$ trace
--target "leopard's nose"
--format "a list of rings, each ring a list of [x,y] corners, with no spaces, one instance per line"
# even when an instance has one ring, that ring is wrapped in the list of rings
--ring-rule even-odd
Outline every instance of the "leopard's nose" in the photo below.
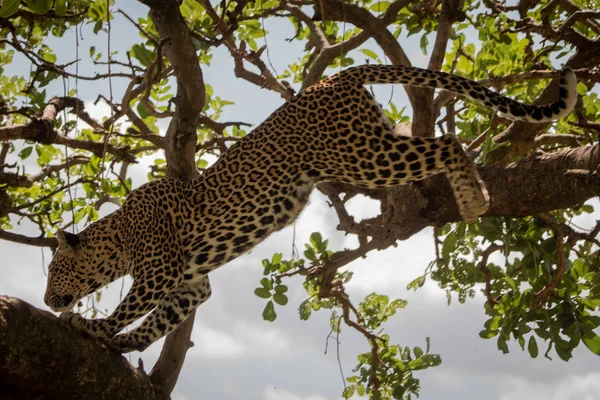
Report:
[[[73,300],[73,296],[71,295],[64,295],[66,296],[62,296],[61,299],[63,301],[63,305],[66,306],[70,305],[71,304]]]

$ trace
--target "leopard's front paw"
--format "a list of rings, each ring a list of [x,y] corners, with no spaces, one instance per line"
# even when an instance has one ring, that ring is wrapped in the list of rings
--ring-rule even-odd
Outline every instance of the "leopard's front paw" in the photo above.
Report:
[[[60,314],[59,319],[66,322],[80,332],[88,333],[86,329],[86,319],[81,316],[80,314],[69,311],[70,312],[65,312]]]
[[[87,319],[78,313],[70,312],[60,314],[59,319],[65,321],[75,329],[80,332],[96,338],[110,340],[114,333],[107,325],[106,320],[102,319]]]
[[[120,334],[105,342],[108,347],[117,352],[122,353],[126,353],[134,351],[143,351],[150,345],[146,343],[140,342],[135,336],[130,333],[125,334]]]

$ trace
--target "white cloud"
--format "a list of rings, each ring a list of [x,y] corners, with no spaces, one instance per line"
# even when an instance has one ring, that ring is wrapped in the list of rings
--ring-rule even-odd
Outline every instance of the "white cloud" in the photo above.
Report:
[[[266,387],[263,396],[264,400],[326,400],[326,398],[322,396],[318,395],[311,395],[305,396],[296,394],[289,391],[278,389],[274,387]]]
[[[84,109],[90,116],[92,118],[101,123],[103,119],[111,115],[111,111],[109,106],[103,101],[93,102],[89,101],[84,103]],[[83,121],[79,120],[80,123],[84,123]]]
[[[381,211],[381,206],[380,201],[372,199],[362,195],[358,195],[351,199],[345,204],[346,208],[351,216],[353,216],[356,222],[360,222],[362,220],[375,217],[379,215]]]
[[[279,328],[275,325],[269,324],[266,328],[264,322],[258,320],[258,325],[250,324],[244,321],[237,322],[233,328],[233,334],[237,337],[242,338],[253,354],[259,354],[279,358],[285,357],[293,347],[290,338]]]
[[[498,400],[594,400],[600,398],[600,373],[596,372],[587,374],[580,376],[570,376],[562,380],[551,382],[528,381],[522,378],[516,378],[512,380],[506,381],[506,387],[510,388],[508,392],[500,396]]]
[[[448,370],[442,369],[434,369],[431,374],[431,379],[437,383],[441,387],[455,390],[459,390],[464,389],[465,385],[465,375],[457,371],[449,369]]]
[[[0,267],[1,274],[0,285],[0,295],[6,295],[15,296],[23,299],[37,307],[43,307],[43,296],[45,289],[45,283],[46,277],[44,276],[41,258],[41,251],[28,246],[16,244],[4,241],[0,241],[0,253],[2,256],[4,266]],[[45,262],[48,263],[49,259],[47,256]],[[17,255],[22,255],[27,257],[17,257]]]
[[[289,358],[293,348],[291,340],[281,329],[274,325],[264,325],[257,319],[257,326],[241,320],[237,322],[227,330],[215,329],[198,318],[195,322],[194,333],[195,348],[204,356],[215,359],[233,359],[245,357],[258,357],[266,359],[274,359]]]
[[[195,341],[195,349],[205,357],[210,358],[228,359],[239,358],[245,355],[248,349],[247,345],[227,332],[215,330],[203,324],[195,323],[194,331]]]

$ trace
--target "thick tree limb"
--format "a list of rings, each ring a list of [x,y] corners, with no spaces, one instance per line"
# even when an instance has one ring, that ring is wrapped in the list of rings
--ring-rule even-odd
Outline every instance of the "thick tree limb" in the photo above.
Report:
[[[478,168],[491,196],[491,205],[487,216],[521,217],[543,213],[553,210],[577,207],[592,198],[600,195],[600,177],[594,172],[600,164],[600,144],[546,154],[535,153],[522,161],[504,166],[494,166]],[[421,192],[429,200],[424,214],[439,223],[443,223],[460,220],[450,187],[443,176],[436,176],[433,183]],[[579,174],[580,170],[589,171],[589,175]]]
[[[0,295],[0,393],[2,398],[17,399],[98,399],[151,400],[157,398],[148,377],[142,372],[132,367],[124,357],[99,344],[93,339],[84,337],[49,312],[41,311],[18,299]]]
[[[196,155],[197,131],[200,116],[205,103],[205,88],[202,73],[188,27],[180,14],[178,1],[173,0],[167,1],[144,1],[150,8],[150,15],[157,29],[161,41],[167,40],[164,51],[173,69],[177,82],[177,95],[175,112],[170,122],[165,138],[165,153],[167,161],[166,176],[188,181],[195,179],[198,175],[195,159]],[[157,387],[160,399],[168,399],[175,384],[189,348],[190,338],[195,315],[191,315],[187,320],[167,336],[162,352],[152,372],[151,381]]]
[[[183,324],[179,325],[175,331],[168,335],[158,360],[150,373],[150,377],[156,391],[160,397],[168,399],[170,394],[176,385],[179,374],[183,366],[187,350],[193,345],[190,341],[191,334],[195,317],[195,310],[185,321]]]
[[[446,48],[452,29],[454,22],[465,18],[465,14],[463,12],[464,4],[464,0],[444,0],[442,3],[437,32],[433,49],[428,66],[429,69],[437,70],[441,69],[446,53]]]
[[[173,0],[159,2],[149,1],[145,3],[151,7],[150,15],[159,33],[161,40],[168,40],[164,47],[164,51],[173,68],[177,81],[177,87],[176,110],[167,130],[165,151],[167,162],[167,175],[184,180],[191,180],[197,177],[195,158],[197,135],[196,131],[200,114],[204,106],[205,100],[205,88],[202,74],[194,46],[191,40],[190,32],[179,11],[178,1]]]

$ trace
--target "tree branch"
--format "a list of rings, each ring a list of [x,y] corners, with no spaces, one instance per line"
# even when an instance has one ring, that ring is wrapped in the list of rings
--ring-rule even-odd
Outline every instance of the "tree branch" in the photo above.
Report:
[[[56,248],[58,244],[56,238],[38,237],[31,237],[7,231],[0,230],[0,239],[22,244],[40,247],[48,247],[52,249]]]
[[[35,183],[45,179],[47,177],[54,172],[60,171],[75,165],[81,165],[86,164],[90,161],[88,157],[80,156],[75,156],[70,158],[64,163],[56,165],[46,165],[39,173],[31,175],[20,175],[16,173],[0,171],[0,184],[6,184],[13,187],[30,187]]]
[[[534,154],[521,161],[504,166],[479,167],[479,172],[486,185],[491,198],[491,206],[486,216],[520,217],[535,215],[553,210],[577,207],[593,197],[600,195],[600,178],[594,171],[600,164],[600,144],[544,154]],[[438,224],[460,220],[450,187],[443,176],[438,175],[421,191],[428,201],[424,214]],[[586,175],[571,172],[575,170],[585,170],[590,172]]]
[[[428,68],[433,70],[437,70],[441,69],[446,53],[447,42],[449,40],[452,29],[452,25],[457,21],[465,18],[465,16],[462,10],[464,6],[464,0],[443,0],[436,37],[431,57],[430,58]]]

